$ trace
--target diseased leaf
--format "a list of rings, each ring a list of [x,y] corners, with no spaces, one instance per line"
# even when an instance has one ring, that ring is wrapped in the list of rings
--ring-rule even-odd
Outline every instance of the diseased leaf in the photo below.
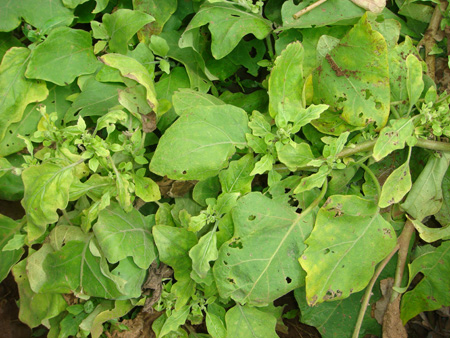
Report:
[[[222,298],[230,297],[241,304],[245,304],[263,306],[294,289],[303,285],[305,273],[301,268],[297,260],[305,248],[304,241],[309,235],[312,228],[313,218],[311,214],[305,216],[296,213],[289,207],[282,203],[273,201],[259,193],[253,192],[239,199],[232,212],[234,227],[234,234],[232,239],[222,245],[219,251],[219,256],[214,265],[213,271],[218,290]],[[260,250],[262,242],[265,250]]]
[[[308,325],[313,326],[318,330],[323,338],[334,338],[351,337],[358,318],[358,314],[361,306],[361,302],[364,292],[354,293],[347,298],[331,302],[325,302],[312,307],[307,304],[305,288],[299,288],[293,291],[301,312],[301,322]],[[379,326],[375,319],[371,317],[370,311],[366,311],[359,336],[363,337],[370,333],[378,335],[380,330],[376,330]]]
[[[44,163],[37,166],[32,166],[24,170],[22,174],[22,178],[24,183],[24,197],[21,203],[27,213],[27,217],[28,223],[27,227],[28,235],[28,240],[32,242],[42,235],[45,231],[48,224],[56,222],[59,218],[57,213],[57,209],[66,209],[69,199],[69,188],[74,178],[73,169],[76,166],[73,164],[66,166],[49,163]]]
[[[45,41],[37,46],[32,52],[25,76],[31,79],[39,79],[49,81],[61,86],[67,85],[73,82],[75,78],[81,75],[94,73],[99,65],[93,51],[91,35],[85,31],[72,29],[67,27],[59,27],[52,30]]]
[[[377,129],[381,129],[386,124],[390,109],[389,70],[387,60],[387,48],[386,43],[382,35],[372,29],[365,14],[340,42],[325,58],[313,74],[314,90],[314,102],[329,104],[330,110],[340,115],[343,120],[354,127],[363,127],[375,121]]]
[[[207,24],[212,36],[211,52],[215,59],[221,59],[230,53],[238,44],[244,36],[251,33],[258,39],[264,39],[271,31],[271,22],[256,14],[247,12],[241,8],[230,3],[205,3],[196,14],[189,24],[185,31],[181,37],[180,46],[185,47],[189,34],[195,33],[195,29]]]
[[[422,78],[422,65],[420,61],[413,55],[409,55],[406,59],[407,75],[406,80],[406,84],[409,100],[409,110],[411,110],[412,106],[416,104],[421,95],[424,88],[424,82]]]
[[[379,197],[378,205],[382,208],[385,208],[395,203],[400,202],[403,198],[410,190],[412,186],[411,177],[409,166],[409,160],[393,171],[389,176],[383,185],[381,193]]]
[[[445,241],[439,247],[416,258],[409,266],[409,285],[418,273],[425,275],[413,289],[407,292],[402,296],[401,307],[401,318],[404,324],[423,311],[431,311],[450,305],[450,285],[446,277],[450,274],[450,241]]]
[[[133,0],[133,7],[135,10],[139,10],[151,15],[156,20],[147,25],[142,29],[142,33],[147,37],[153,36],[157,36],[162,30],[165,24],[170,18],[177,8],[177,0]]]
[[[278,336],[275,331],[277,320],[272,314],[262,311],[258,308],[247,306],[242,306],[238,304],[228,310],[225,317],[227,329],[227,338],[235,337],[238,338],[246,338],[250,337],[259,338],[277,338]]]
[[[303,70],[302,66],[304,54],[304,49],[300,42],[295,42],[288,45],[284,51],[277,58],[271,72],[268,85],[269,99],[269,112],[271,117],[274,118],[278,126],[282,128],[286,127],[288,122],[293,120],[301,108],[305,108],[305,103],[302,96],[303,88]]]
[[[450,153],[443,152],[440,158],[431,155],[426,165],[413,185],[405,201],[400,207],[416,220],[421,221],[426,217],[430,215],[433,215],[440,210],[442,203],[442,181],[449,166],[450,160]]]
[[[439,240],[449,240],[450,238],[450,225],[447,225],[441,228],[432,228],[428,227],[421,222],[417,220],[411,219],[409,218],[418,232],[422,240],[426,241],[424,242],[432,243]]]
[[[186,305],[181,308],[181,309],[173,311],[172,312],[170,316],[166,319],[158,335],[158,337],[163,337],[169,333],[176,330],[182,325],[185,323],[188,316],[190,312],[190,306]]]
[[[225,103],[221,100],[212,95],[200,92],[190,89],[185,89],[183,88],[174,93],[173,98],[173,104],[175,111],[178,116],[181,116],[187,113],[190,113],[203,107],[209,107],[214,106],[225,105]]]
[[[29,103],[42,101],[48,96],[48,91],[45,83],[26,79],[24,75],[26,67],[30,58],[30,49],[19,47],[12,47],[5,55],[0,66],[0,142],[4,137],[9,126],[13,123],[21,121],[25,108]]]
[[[156,93],[152,77],[148,70],[143,66],[140,62],[133,58],[128,56],[117,54],[107,54],[100,57],[100,60],[107,65],[114,68],[118,69],[123,77],[131,79],[137,82],[145,87],[147,92],[147,102],[151,108],[158,112],[158,102],[156,98]]]
[[[102,311],[95,317],[92,323],[91,329],[90,331],[93,338],[99,338],[103,332],[104,329],[102,324],[107,321],[113,319],[119,318],[123,316],[130,311],[133,307],[130,301],[126,301],[116,300],[114,304],[114,308]]]
[[[31,290],[26,268],[27,260],[23,260],[15,265],[12,270],[16,282],[18,286],[20,299],[19,312],[19,319],[30,327],[33,328],[42,324],[49,319],[55,317],[67,307],[67,304],[61,294],[52,293],[48,294],[44,294],[36,293]]]
[[[245,135],[248,130],[248,123],[247,114],[242,109],[228,105],[200,107],[184,114],[170,127],[166,131],[160,140],[150,164],[150,170],[161,176],[167,176],[172,179],[191,180],[200,180],[217,175],[219,171],[227,165],[228,159],[235,151],[235,147],[243,148],[246,144]]]
[[[256,162],[254,167],[250,174],[252,176],[259,174],[261,175],[268,171],[272,170],[273,165],[274,161],[274,157],[270,154],[266,154],[257,162]]]
[[[25,250],[21,247],[14,250],[2,251],[8,243],[14,236],[14,235],[19,234],[20,229],[21,229],[23,225],[6,216],[0,214],[0,261],[2,262],[0,266],[0,282],[4,280],[8,276],[10,269],[19,261]]]
[[[136,196],[140,197],[144,202],[148,202],[157,201],[161,198],[159,187],[156,182],[154,182],[151,178],[147,177],[142,177],[138,175],[133,175],[133,179],[135,184],[135,190]]]
[[[128,50],[128,41],[145,25],[155,20],[152,16],[138,10],[120,9],[111,14],[105,13],[102,18],[103,26],[109,38],[109,47],[111,51],[115,53],[126,54]]]
[[[93,227],[94,233],[106,257],[110,263],[115,263],[127,257],[132,257],[134,262],[142,269],[147,269],[156,257],[155,249],[151,232],[152,224],[151,220],[145,217],[135,209],[126,214],[116,203],[112,203],[109,207],[100,211],[97,222]]]
[[[414,125],[412,120],[408,118],[402,118],[397,120],[391,120],[389,125],[382,129],[373,150],[373,156],[376,161],[380,160],[395,150],[399,149],[403,149],[407,140],[413,133],[414,129]]]
[[[350,294],[362,290],[368,283],[373,274],[376,264],[387,256],[396,244],[396,237],[395,232],[391,225],[381,217],[374,202],[355,196],[334,195],[330,197],[318,212],[314,228],[310,236],[305,242],[308,246],[299,260],[303,268],[307,272],[306,281],[306,289],[307,301],[311,306],[328,300],[337,300],[347,298]]]

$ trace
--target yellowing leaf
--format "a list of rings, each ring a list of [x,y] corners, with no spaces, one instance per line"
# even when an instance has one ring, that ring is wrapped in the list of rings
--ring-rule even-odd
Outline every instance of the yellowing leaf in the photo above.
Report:
[[[48,96],[48,91],[45,83],[26,79],[24,75],[30,56],[30,49],[19,47],[12,47],[5,55],[0,66],[0,140],[2,140],[8,127],[13,123],[21,121],[24,110],[29,103],[42,101]]]
[[[314,228],[310,236],[305,242],[308,246],[299,259],[300,263],[307,273],[306,280],[306,289],[307,301],[311,306],[328,300],[344,299],[352,293],[362,290],[368,283],[373,274],[376,264],[386,257],[396,244],[396,234],[391,225],[381,217],[375,204],[371,201],[352,195],[345,196],[341,195],[335,195],[330,197],[318,212]]]

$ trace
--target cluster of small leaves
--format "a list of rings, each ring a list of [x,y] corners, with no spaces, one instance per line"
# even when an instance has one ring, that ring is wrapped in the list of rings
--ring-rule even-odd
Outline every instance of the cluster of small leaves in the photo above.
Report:
[[[282,306],[274,306],[274,301],[294,290],[302,322],[316,327],[323,337],[360,335],[381,333],[380,322],[358,308],[378,265],[395,250],[405,222],[411,222],[425,245],[411,245],[407,284],[396,284],[395,292],[403,291],[400,316],[404,324],[419,313],[450,305],[450,288],[443,276],[450,274],[450,146],[445,142],[450,135],[449,96],[430,79],[416,40],[425,32],[437,2],[398,1],[380,13],[367,12],[353,1],[329,0],[298,18],[293,18],[314,1],[182,0],[3,0],[0,14],[0,199],[20,201],[27,214],[19,221],[0,214],[0,281],[11,271],[19,287],[20,320],[33,328],[43,325],[49,329],[48,337],[101,337],[104,328],[127,328],[119,320],[135,308],[163,313],[150,325],[157,337],[276,337],[285,330]],[[373,304],[380,298],[379,279],[398,276],[394,264],[388,264],[374,286]],[[426,221],[431,215],[439,223],[430,228]],[[414,279],[419,272],[424,276],[418,284]]]

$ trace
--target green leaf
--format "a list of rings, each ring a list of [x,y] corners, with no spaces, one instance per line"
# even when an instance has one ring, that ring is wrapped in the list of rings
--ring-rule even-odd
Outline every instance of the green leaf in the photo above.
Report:
[[[428,227],[421,222],[417,220],[412,219],[408,217],[410,220],[414,225],[414,226],[417,230],[422,240],[423,240],[428,243],[432,243],[437,241],[440,240],[449,240],[450,238],[450,225],[446,225],[445,227],[439,228],[432,228]]]
[[[11,31],[18,27],[22,17],[28,23],[37,28],[40,29],[44,28],[50,22],[56,19],[66,25],[70,25],[74,19],[74,15],[72,11],[64,6],[61,0],[23,0],[19,1],[11,0],[2,0],[1,4],[2,10],[0,13],[0,31]]]
[[[2,59],[5,54],[10,48],[15,47],[22,47],[23,45],[15,36],[10,33],[0,33],[0,60]]]
[[[411,110],[412,106],[417,103],[419,99],[424,88],[424,83],[422,77],[422,65],[418,58],[413,55],[409,55],[406,59],[407,75],[406,80],[406,84],[409,100],[409,109]]]
[[[117,203],[113,203],[108,207],[100,211],[97,222],[93,227],[94,234],[98,240],[100,246],[109,262],[115,263],[127,257],[132,257],[135,263],[142,269],[147,269],[156,257],[155,249],[151,232],[152,223],[135,209],[126,214]]]
[[[335,301],[318,304],[313,307],[309,306],[306,301],[306,294],[304,288],[299,288],[293,291],[301,312],[301,322],[308,325],[313,326],[318,330],[323,338],[334,338],[351,337],[355,327],[360,309],[364,292],[351,294],[348,298]],[[379,332],[367,331],[373,328],[377,328],[378,324],[374,318],[372,318],[370,312],[366,311],[359,337],[364,337],[369,333],[378,334]]]
[[[45,41],[37,46],[32,52],[29,64],[25,73],[26,77],[32,79],[39,79],[49,81],[61,86],[67,85],[73,82],[75,78],[81,75],[94,73],[98,66],[97,60],[93,52],[91,35],[85,31],[72,29],[67,27],[59,27],[52,30]]]
[[[184,114],[170,127],[166,131],[160,140],[150,164],[150,170],[161,176],[167,175],[170,179],[195,180],[200,180],[217,175],[219,171],[227,165],[228,159],[235,151],[235,147],[243,148],[246,144],[245,135],[248,130],[248,123],[247,114],[242,109],[227,105],[213,106],[199,107],[189,113]]]
[[[442,204],[441,208],[437,214],[435,214],[435,218],[436,218],[438,222],[444,225],[450,224],[450,172],[448,169],[442,181],[442,182],[443,204]],[[1,187],[1,182],[0,185]]]
[[[295,42],[288,45],[284,51],[277,58],[271,72],[268,85],[269,99],[269,112],[271,117],[274,118],[278,126],[283,128],[287,126],[287,121],[292,121],[298,113],[298,109],[305,108],[306,103],[304,102],[302,92],[304,83],[303,78],[303,70],[302,66],[304,55],[304,49],[300,42]]]
[[[161,198],[159,187],[153,180],[148,177],[142,177],[138,175],[132,175],[135,185],[135,190],[136,196],[140,197],[144,202],[148,202],[157,201]]]
[[[314,188],[321,188],[327,178],[327,177],[331,170],[326,166],[321,166],[318,172],[314,174],[312,174],[303,178],[295,189],[293,194],[298,194],[307,191],[311,190]]]
[[[79,116],[83,117],[88,116],[101,116],[107,113],[110,109],[118,104],[118,91],[124,88],[123,84],[97,82],[93,77],[87,80],[84,84],[81,92],[75,99],[71,107],[67,111],[64,117],[66,123],[76,120]]]
[[[102,324],[112,319],[120,318],[130,311],[133,307],[129,300],[125,301],[116,300],[114,304],[114,308],[100,312],[93,321],[92,326],[90,331],[93,338],[99,338],[103,332],[104,328]]]
[[[75,165],[64,166],[50,163],[44,163],[37,166],[32,166],[24,170],[22,174],[22,178],[24,183],[24,197],[22,201],[22,205],[27,213],[28,226],[28,241],[32,242],[42,235],[45,231],[48,224],[58,221],[59,217],[57,213],[57,209],[65,209],[69,201],[69,188],[74,178],[73,169]]]
[[[403,198],[410,190],[412,186],[411,177],[409,166],[409,159],[404,164],[394,170],[388,177],[383,185],[380,197],[379,198],[378,204],[380,208],[385,208],[393,204],[400,202]]]
[[[15,221],[10,218],[0,214],[0,259],[2,263],[0,266],[0,282],[4,280],[8,276],[10,269],[19,261],[25,250],[21,247],[14,250],[3,251],[7,244],[13,239],[15,235],[19,234],[22,224]]]
[[[142,31],[145,36],[152,37],[157,36],[162,30],[165,24],[170,18],[177,8],[177,0],[133,0],[133,8],[136,10],[141,10],[154,17],[155,21],[148,25],[144,27]]]
[[[391,96],[391,101],[396,101],[405,102],[409,99],[407,85],[407,66],[405,61],[408,55],[412,54],[419,58],[420,57],[415,46],[414,47],[413,42],[409,36],[405,36],[405,41],[398,45],[388,52],[389,72]],[[404,104],[396,106],[402,117],[408,112],[408,105]]]
[[[56,250],[44,246],[33,255],[39,254],[41,250],[44,251],[40,258],[40,264],[27,267],[30,280],[38,281],[38,283],[32,283],[33,291],[41,293],[69,293],[74,292],[89,296],[111,299],[116,299],[122,297],[122,295],[113,279],[107,276],[110,272],[101,267],[106,265],[101,263],[102,258],[94,255],[91,251],[92,244],[91,240],[93,236],[83,234],[72,241],[70,237],[64,238],[65,244],[60,249]],[[101,254],[98,250],[96,254]]]
[[[190,87],[201,92],[207,92],[211,86],[210,80],[215,80],[218,78],[211,74],[205,66],[205,62],[199,53],[191,48],[180,48],[178,44],[181,34],[180,32],[172,31],[167,32],[163,32],[159,35],[166,40],[169,46],[169,51],[166,56],[182,63],[185,67],[190,81]]]
[[[253,111],[250,119],[249,126],[252,131],[252,134],[256,136],[265,137],[266,135],[271,133],[271,126],[264,115],[257,111]]]
[[[294,172],[300,167],[308,166],[306,165],[315,158],[311,151],[311,147],[306,143],[301,143],[299,144],[292,141],[286,144],[282,144],[281,142],[276,142],[276,147],[279,160],[287,166],[290,171]]]
[[[424,276],[413,290],[407,292],[402,296],[401,309],[401,318],[404,324],[423,311],[431,311],[436,310],[444,306],[450,305],[450,287],[446,276],[450,275],[450,241],[445,241],[439,247],[420,256],[413,261],[409,266],[409,284],[419,272]]]
[[[375,122],[378,129],[382,128],[386,123],[389,115],[390,107],[389,73],[386,42],[381,34],[371,28],[365,15],[347,34],[341,41],[325,58],[318,69],[313,73],[314,91],[314,100],[323,103],[330,105],[330,110],[339,114],[344,121],[355,127],[364,127],[370,123]],[[358,62],[354,62],[357,58]]]
[[[185,323],[188,316],[190,312],[190,306],[187,305],[182,307],[182,308],[178,310],[172,311],[171,315],[166,319],[157,337],[163,337],[165,336],[172,331],[176,331],[179,327]]]
[[[277,338],[278,336],[275,331],[277,320],[272,314],[262,311],[257,308],[237,304],[232,308],[228,310],[225,317],[227,329],[227,337],[244,338],[252,337],[257,338]]]
[[[23,260],[15,265],[12,270],[16,282],[18,286],[20,299],[19,312],[19,319],[30,327],[33,328],[42,324],[47,320],[56,316],[63,311],[68,306],[61,294],[52,293],[48,294],[44,294],[36,293],[31,290],[26,268],[27,260]]]
[[[382,129],[373,150],[373,156],[376,161],[380,160],[395,150],[399,149],[403,149],[408,138],[413,134],[414,130],[414,126],[413,121],[409,118],[403,118],[399,119],[390,121],[390,125]]]
[[[170,74],[163,74],[159,80],[155,85],[156,94],[159,99],[165,99],[172,102],[172,99],[175,95],[175,91],[181,88],[190,88],[190,81],[185,69],[182,67],[177,67],[172,69]],[[174,107],[171,107],[161,118],[158,122],[158,130],[164,131],[175,121],[178,116],[175,112]]]
[[[173,268],[175,276],[177,280],[184,275],[189,274],[192,268],[192,262],[188,254],[189,250],[195,245],[197,244],[197,238],[195,234],[183,228],[179,228],[163,225],[157,225],[153,227],[153,233],[156,245],[158,249],[160,260],[166,264]]]
[[[189,252],[189,256],[192,260],[192,265],[193,269],[201,278],[205,278],[207,274],[210,269],[209,261],[214,261],[218,258],[217,242],[216,225],[211,231],[202,236],[197,244],[193,246]]]
[[[350,195],[335,195],[330,197],[318,212],[314,228],[310,236],[305,243],[309,246],[298,260],[307,273],[306,280],[306,293],[308,302],[311,306],[329,300],[343,299],[355,292],[362,290],[368,283],[373,274],[376,264],[387,256],[396,244],[396,234],[391,225],[380,215],[374,202]]]
[[[209,198],[216,198],[219,193],[220,189],[220,185],[219,180],[217,176],[214,176],[197,183],[194,188],[192,193],[192,197],[194,201],[203,206],[207,206],[206,200]]]
[[[138,10],[120,9],[111,14],[105,13],[102,18],[104,28],[109,37],[109,47],[111,51],[115,53],[126,54],[128,50],[128,41],[145,25],[155,20],[152,16]]]
[[[292,208],[283,203],[273,201],[259,193],[253,192],[239,199],[232,212],[234,227],[234,235],[232,239],[222,245],[219,251],[219,256],[213,269],[215,279],[220,296],[224,298],[231,296],[235,301],[240,303],[260,306],[268,304],[279,297],[304,284],[304,273],[297,260],[305,249],[304,241],[308,236],[312,228],[313,218],[311,214],[305,216],[294,212]],[[262,244],[265,250],[260,250]]]
[[[244,36],[251,33],[259,40],[264,39],[271,31],[271,22],[262,18],[260,15],[247,12],[232,4],[219,2],[220,3],[205,3],[196,14],[189,24],[182,36],[180,42],[180,47],[186,47],[187,41],[189,35],[196,32],[195,28],[197,28],[207,24],[212,36],[212,41],[211,48],[212,54],[215,59],[221,59],[230,53],[238,44]]]
[[[237,192],[243,195],[251,191],[251,183],[254,177],[251,173],[253,169],[254,165],[254,159],[252,154],[247,154],[241,158],[237,161],[232,161],[227,169],[223,170],[219,173],[219,177],[221,186],[224,193],[230,193]]]
[[[365,10],[359,7],[352,2],[336,0],[329,0],[322,4],[317,8],[303,15],[298,19],[294,19],[293,15],[303,9],[315,2],[314,0],[305,1],[295,5],[293,0],[289,0],[284,3],[282,9],[283,29],[296,28],[303,28],[318,27],[340,23],[340,21],[345,24],[353,23],[364,14]]]
[[[226,338],[227,334],[227,330],[226,330],[224,321],[218,316],[212,313],[211,313],[207,310],[206,312],[205,310],[206,316],[205,321],[207,328],[209,334],[214,338]]]
[[[173,96],[173,105],[177,115],[181,116],[187,113],[191,113],[193,111],[198,110],[202,107],[208,107],[224,105],[226,104],[221,100],[212,95],[200,92],[190,89],[179,89]]]
[[[431,155],[426,165],[413,185],[405,201],[401,206],[403,210],[404,210],[416,220],[421,221],[426,217],[430,215],[433,215],[440,210],[442,203],[442,181],[449,166],[450,160],[450,153],[443,152],[440,158]]]
[[[257,174],[263,174],[267,171],[273,170],[272,169],[274,161],[274,157],[270,154],[265,154],[259,161],[255,163],[254,169],[251,171],[250,175],[253,176]]]
[[[30,57],[30,53],[29,49],[20,47],[12,47],[5,55],[0,66],[0,141],[4,138],[6,132],[9,126],[13,123],[21,121],[25,109],[28,104],[32,102],[36,102],[44,100],[48,96],[48,91],[45,83],[25,79],[24,75],[27,64]]]
[[[156,93],[151,75],[145,67],[138,61],[131,57],[123,55],[115,54],[108,54],[101,57],[100,56],[100,60],[107,65],[111,67],[115,68],[119,70],[122,76],[133,80],[137,82],[145,87],[147,91],[147,102],[151,108],[158,112],[158,102],[156,98]]]

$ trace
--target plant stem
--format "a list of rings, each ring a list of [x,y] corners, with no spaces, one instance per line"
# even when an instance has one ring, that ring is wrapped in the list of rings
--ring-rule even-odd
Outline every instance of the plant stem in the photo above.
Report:
[[[312,10],[323,3],[327,1],[328,0],[319,0],[314,3],[301,10],[293,15],[293,18],[296,19],[297,19],[308,12]]]
[[[274,58],[274,49],[271,38],[271,37],[270,33],[266,38],[267,48],[269,55],[270,58],[273,62]]]
[[[374,140],[367,141],[359,144],[357,144],[351,147],[348,147],[342,150],[337,156],[338,158],[342,158],[350,156],[361,152],[365,152],[371,150],[374,146],[377,140],[378,139],[374,139]]]
[[[416,146],[427,149],[438,151],[450,151],[450,143],[444,142],[435,141],[422,139],[418,139]]]
[[[377,205],[378,203],[378,199],[380,198],[381,194],[381,187],[379,182],[377,178],[371,169],[363,163],[360,163],[360,167],[364,169],[366,173],[370,176],[374,183],[376,187],[378,196],[377,201]]]
[[[398,256],[397,265],[394,282],[393,289],[390,300],[391,304],[400,294],[394,288],[400,288],[402,281],[407,258],[409,250],[409,246],[411,239],[413,233],[415,229],[413,224],[408,217],[399,239],[398,240],[399,252]]]
[[[397,110],[394,106],[391,106],[390,111],[391,109],[392,114],[394,115],[396,119],[400,119],[401,118],[400,115]]]
[[[370,282],[365,291],[357,321],[355,325],[355,328],[353,333],[352,338],[358,338],[361,327],[367,307],[369,303],[370,298],[372,294],[372,290],[375,283],[384,268],[397,251],[399,247],[398,243],[394,248],[389,254],[380,264],[377,268]]]

